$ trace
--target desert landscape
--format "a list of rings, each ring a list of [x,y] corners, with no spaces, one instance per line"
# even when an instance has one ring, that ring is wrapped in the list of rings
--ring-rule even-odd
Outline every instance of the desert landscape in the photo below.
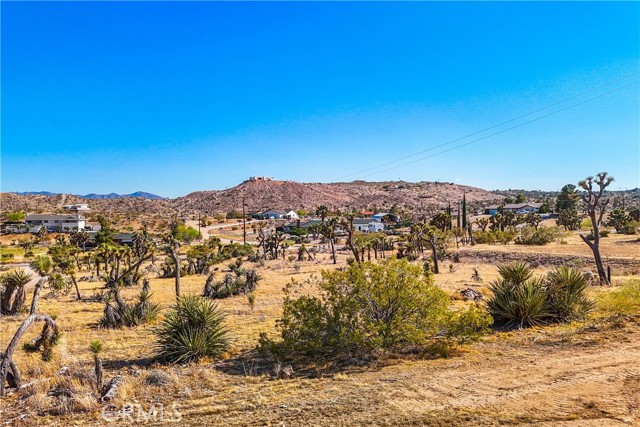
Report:
[[[214,297],[224,315],[230,342],[219,358],[199,357],[192,363],[164,363],[158,356],[156,330],[176,302],[175,273],[166,274],[164,264],[173,262],[165,238],[171,219],[167,217],[158,228],[144,230],[154,243],[154,258],[142,260],[138,284],[121,286],[118,293],[125,302],[137,300],[143,280],[153,302],[158,305],[158,314],[136,326],[105,326],[105,302],[110,288],[108,276],[97,276],[92,261],[102,248],[75,250],[78,266],[72,271],[62,270],[66,285],[56,290],[54,272],[42,289],[37,311],[53,316],[60,335],[45,362],[42,352],[19,347],[13,358],[23,377],[19,390],[10,388],[2,403],[2,417],[6,425],[145,423],[161,425],[177,421],[186,425],[298,425],[304,422],[316,425],[535,425],[598,426],[633,425],[638,422],[640,371],[635,357],[640,349],[640,239],[634,234],[613,232],[600,240],[601,253],[611,275],[609,285],[599,286],[591,248],[582,240],[587,222],[571,232],[556,226],[556,218],[542,220],[538,229],[559,229],[552,242],[541,245],[517,244],[517,230],[510,242],[486,244],[456,237],[454,217],[442,232],[433,226],[426,232],[438,234],[443,250],[437,257],[440,273],[429,276],[451,301],[454,310],[473,305],[485,310],[492,294],[491,284],[500,280],[499,267],[521,260],[542,278],[559,266],[570,266],[591,277],[585,296],[594,303],[587,315],[565,322],[540,322],[528,327],[501,327],[497,323],[471,343],[453,345],[445,351],[407,352],[400,347],[350,359],[323,354],[276,357],[259,350],[261,339],[279,340],[284,297],[319,294],[318,281],[323,271],[343,270],[354,263],[352,245],[360,236],[383,236],[382,232],[336,235],[336,264],[325,232],[312,230],[299,236],[274,231],[293,220],[226,219],[205,224],[189,218],[179,221],[183,229],[200,230],[201,238],[185,239],[176,249],[181,266],[180,295],[202,296],[208,282],[233,274],[240,259],[243,271],[254,271],[260,276],[255,289],[227,297]],[[27,250],[20,244],[28,234],[8,234],[1,237],[4,275],[18,268],[30,273],[25,311],[38,281],[37,259],[67,246],[74,233],[49,233]],[[387,224],[385,260],[403,257],[416,265],[434,265],[430,250],[406,253],[415,225]],[[188,272],[193,249],[213,241],[222,248],[242,244],[244,224],[252,254],[212,260],[201,274]],[[122,383],[113,399],[96,398],[94,358],[90,343],[100,341],[103,378],[119,377]],[[29,313],[2,316],[0,345],[5,346]],[[265,230],[288,239],[274,260],[264,242]],[[360,262],[382,263],[382,252],[373,253],[363,247]],[[45,197],[54,198],[41,206],[53,206],[59,196],[19,196],[35,204]],[[481,236],[476,222],[491,215],[469,216],[472,235]],[[41,333],[37,324],[20,341],[33,343]],[[129,224],[142,224],[153,216],[141,215]],[[447,213],[447,208],[435,204],[428,212]],[[95,203],[101,215],[112,215],[109,209]],[[291,294],[284,290],[294,282],[300,287]],[[327,209],[327,218],[344,218]],[[626,195],[632,211],[636,198]],[[80,300],[70,282],[73,275]],[[311,209],[310,218],[322,212]],[[452,198],[450,193],[432,197]],[[274,207],[279,199],[265,202]]]
[[[0,427],[60,426],[477,427],[640,427],[640,2],[578,2],[86,1],[8,1],[0,1],[1,98],[0,191]]]

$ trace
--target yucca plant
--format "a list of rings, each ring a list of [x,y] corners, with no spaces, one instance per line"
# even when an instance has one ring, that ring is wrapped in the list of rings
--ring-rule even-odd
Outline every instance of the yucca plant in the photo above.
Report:
[[[503,280],[505,280],[515,284],[520,284],[525,282],[533,276],[534,271],[526,263],[522,262],[515,262],[510,264],[506,264],[498,267],[498,271]]]
[[[172,310],[162,323],[154,332],[157,338],[157,354],[160,360],[170,363],[184,363],[198,360],[205,357],[216,358],[225,352],[229,345],[228,331],[225,325],[225,316],[215,303],[206,298],[198,296],[185,296],[179,298]]]
[[[152,294],[142,290],[138,296],[138,302],[131,304],[126,304],[121,311],[121,316],[123,325],[130,327],[136,326],[154,321],[158,316],[160,309],[160,304],[151,301]]]
[[[0,315],[14,315],[23,310],[26,297],[25,286],[32,280],[32,275],[23,269],[15,269],[10,271],[1,277],[2,287],[0,294]]]
[[[547,280],[548,302],[550,310],[557,321],[565,321],[578,320],[583,318],[594,308],[594,302],[589,299],[586,295],[586,290],[589,285],[589,281],[585,275],[577,269],[564,266],[560,266],[548,274]]]
[[[100,355],[102,353],[103,347],[102,342],[98,340],[95,340],[90,343],[89,349],[94,357],[94,367],[96,378],[96,387],[99,394],[102,390],[103,384],[103,378],[102,361]]]
[[[489,287],[493,294],[489,299],[487,303],[489,312],[493,317],[496,324],[502,324],[506,326],[526,327],[538,324],[545,323],[549,317],[549,313],[547,309],[547,294],[544,281],[541,279],[530,278],[522,282],[514,282],[507,280],[503,277],[502,279],[492,282]]]

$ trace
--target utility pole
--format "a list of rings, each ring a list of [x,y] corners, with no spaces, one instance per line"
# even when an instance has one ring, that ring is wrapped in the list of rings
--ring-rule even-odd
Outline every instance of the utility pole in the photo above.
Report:
[[[243,244],[246,245],[246,222],[245,203],[245,198],[243,195],[242,201],[242,205],[243,223]]]

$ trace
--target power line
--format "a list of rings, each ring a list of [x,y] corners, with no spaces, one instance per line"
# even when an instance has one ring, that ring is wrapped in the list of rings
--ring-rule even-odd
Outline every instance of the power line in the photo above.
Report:
[[[599,95],[561,109],[511,127],[502,130],[494,133],[471,141],[448,149],[443,151],[398,165],[362,176],[360,177],[366,177],[389,171],[433,157],[456,149],[464,147],[491,137],[520,127],[542,119],[559,113],[581,105],[586,103],[603,97],[640,83],[640,81],[636,81],[630,84]],[[440,147],[443,146],[448,144],[441,144]],[[430,150],[424,150],[422,153]],[[406,157],[413,157],[414,155]]]
[[[411,158],[416,156],[462,140],[501,126],[553,107],[593,92],[621,81],[640,74],[640,72],[636,72],[615,80],[562,100],[519,116],[507,120],[495,125],[474,132],[438,145],[414,153],[379,165],[355,172],[344,175],[337,179],[341,179],[356,175],[376,169]]]

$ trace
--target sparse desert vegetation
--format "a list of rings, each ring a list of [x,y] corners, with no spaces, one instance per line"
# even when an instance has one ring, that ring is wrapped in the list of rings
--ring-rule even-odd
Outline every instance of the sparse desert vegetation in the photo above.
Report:
[[[33,238],[28,255],[14,235],[2,236],[2,250],[19,248],[21,257],[3,266],[0,344],[4,350],[24,321],[37,316],[47,326],[27,328],[6,360],[6,395],[2,399],[2,417],[12,425],[52,424],[81,421],[94,425],[139,421],[142,411],[152,425],[177,420],[186,425],[219,424],[238,425],[280,423],[403,425],[498,425],[503,424],[568,425],[615,420],[629,424],[638,420],[638,368],[634,357],[640,350],[640,241],[619,224],[633,223],[633,209],[605,215],[600,224],[609,232],[598,242],[604,264],[609,267],[606,284],[601,286],[591,247],[585,243],[585,230],[557,227],[556,220],[524,215],[476,216],[462,220],[445,208],[426,220],[388,224],[388,232],[355,232],[353,214],[340,214],[320,206],[317,225],[288,234],[275,229],[284,222],[258,221],[249,229],[245,246],[242,226],[232,229],[200,224],[201,231],[173,217],[155,228],[138,228],[130,246],[113,241],[119,229],[104,215],[97,248],[76,234],[47,233]],[[41,293],[35,311],[28,313],[35,288]],[[148,412],[155,406],[164,410],[163,420]]]

